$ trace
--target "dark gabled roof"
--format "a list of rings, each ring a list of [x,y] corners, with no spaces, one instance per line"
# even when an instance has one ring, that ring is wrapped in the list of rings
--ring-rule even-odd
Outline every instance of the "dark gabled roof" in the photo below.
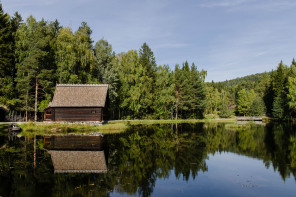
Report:
[[[104,151],[54,151],[50,150],[52,151],[48,151],[51,156],[54,168],[54,172],[57,173],[107,173],[106,159],[105,158]]]
[[[49,105],[49,107],[105,107],[106,99],[107,98],[108,86],[107,84],[58,84],[55,91],[54,95],[53,100]]]

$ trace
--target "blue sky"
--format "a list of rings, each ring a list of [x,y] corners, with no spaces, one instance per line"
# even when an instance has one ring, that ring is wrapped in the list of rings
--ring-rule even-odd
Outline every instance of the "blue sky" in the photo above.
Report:
[[[42,18],[49,21],[57,19],[62,25],[71,27],[73,31],[77,30],[82,21],[86,21],[93,31],[92,38],[95,42],[102,38],[106,39],[112,46],[116,53],[125,52],[131,49],[139,49],[145,41],[153,51],[158,65],[168,64],[173,69],[176,64],[181,64],[186,60],[190,63],[194,62],[200,69],[208,70],[206,81],[222,81],[275,69],[282,59],[285,64],[290,65],[292,60],[296,55],[296,0],[290,0],[0,0],[5,11],[12,15],[17,10],[25,20],[31,13],[38,21]]]

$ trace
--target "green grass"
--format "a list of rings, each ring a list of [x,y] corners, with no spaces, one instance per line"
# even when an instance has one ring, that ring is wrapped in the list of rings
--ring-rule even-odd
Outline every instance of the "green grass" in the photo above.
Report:
[[[251,121],[250,121],[245,124],[237,124],[235,123],[225,124],[225,128],[228,129],[236,129],[234,130],[241,129],[249,129],[259,127],[262,125],[258,125]]]
[[[198,123],[202,122],[209,123],[217,123],[222,122],[229,123],[233,123],[237,120],[233,119],[188,119],[184,120],[180,119],[178,120],[122,120],[110,121],[106,124],[98,126],[85,124],[77,124],[61,123],[57,123],[39,122],[35,123],[31,122],[27,123],[23,123],[19,125],[22,129],[21,135],[25,136],[44,135],[48,135],[52,134],[59,135],[65,135],[70,133],[85,134],[93,132],[99,132],[103,134],[108,134],[125,132],[131,125],[145,125],[160,124],[183,123]]]
[[[128,127],[126,124],[122,123],[110,123],[98,126],[85,124],[71,124],[63,123],[65,124],[59,123],[34,123],[30,122],[32,123],[24,123],[19,126],[23,129],[22,130],[21,134],[25,136],[43,135],[54,134],[63,134],[74,133],[85,134],[93,132],[99,132],[105,134],[117,133],[124,132]]]
[[[160,124],[177,123],[192,123],[209,122],[216,122],[214,123],[223,122],[234,122],[237,120],[233,119],[225,119],[219,118],[217,119],[188,119],[170,120],[120,120],[112,121],[112,123],[124,123],[128,125],[137,125],[148,124],[146,125],[153,124]]]

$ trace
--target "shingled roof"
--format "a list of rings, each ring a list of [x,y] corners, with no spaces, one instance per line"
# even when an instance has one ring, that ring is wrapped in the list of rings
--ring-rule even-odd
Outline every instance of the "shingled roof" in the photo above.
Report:
[[[47,151],[50,153],[52,160],[54,168],[54,173],[107,173],[107,169],[104,151]]]
[[[55,93],[53,99],[53,100],[49,105],[49,107],[105,107],[106,99],[107,98],[108,86],[107,84],[58,84],[56,87]]]

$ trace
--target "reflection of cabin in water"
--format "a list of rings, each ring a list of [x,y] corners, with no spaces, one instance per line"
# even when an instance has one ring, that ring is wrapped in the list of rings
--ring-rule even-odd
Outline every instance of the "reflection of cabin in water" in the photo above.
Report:
[[[44,146],[48,151],[51,156],[54,168],[54,173],[107,173],[107,168],[105,155],[103,143],[103,135],[95,136],[84,136],[75,135],[71,136],[44,136]]]
[[[108,89],[108,84],[58,84],[55,91],[54,95],[53,100],[45,110],[44,115],[44,120],[49,121],[103,121],[108,119],[108,108],[109,104]]]
[[[103,150],[103,136],[101,135],[82,135],[84,136],[79,135],[75,135],[59,136],[51,135],[49,136],[44,136],[44,145],[46,149],[55,150]]]
[[[52,160],[54,168],[54,172],[57,173],[107,173],[106,161],[105,158],[104,151],[47,151],[50,153]]]

